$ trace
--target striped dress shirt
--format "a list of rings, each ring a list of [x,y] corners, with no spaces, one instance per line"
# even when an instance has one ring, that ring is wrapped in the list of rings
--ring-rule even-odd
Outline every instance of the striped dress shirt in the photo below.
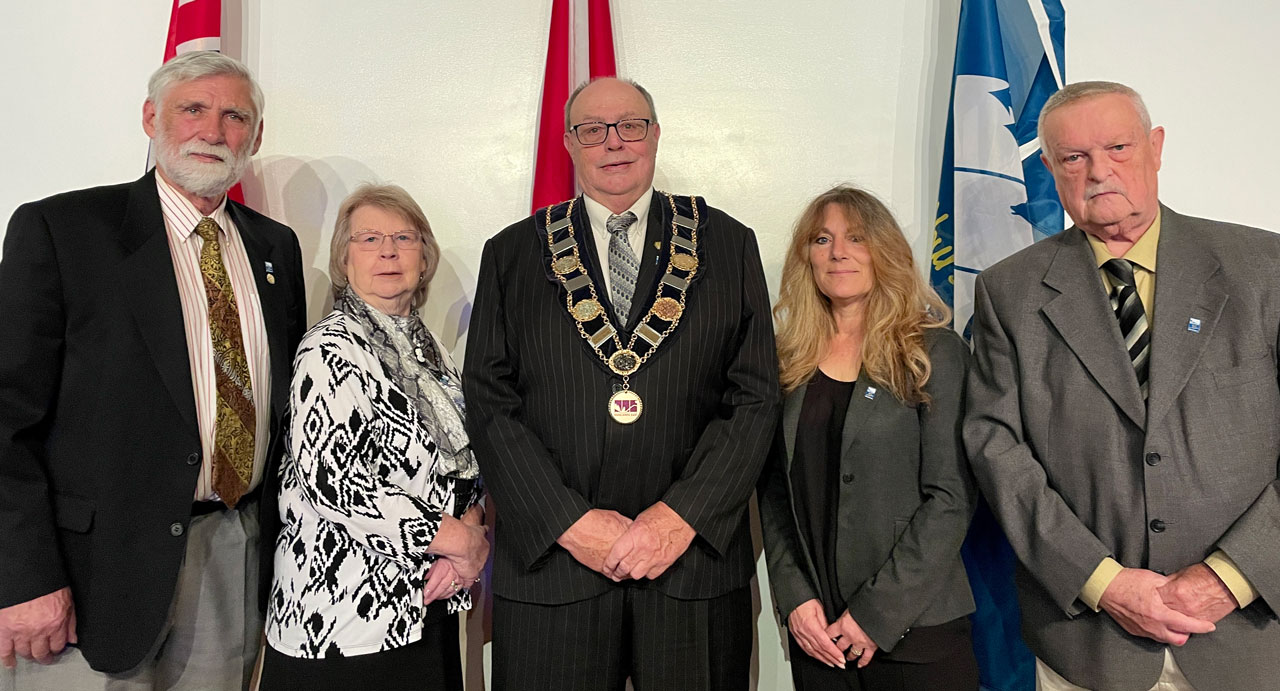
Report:
[[[213,488],[212,470],[216,409],[216,382],[208,313],[207,295],[199,263],[203,240],[193,231],[203,215],[158,173],[156,181],[181,303],[203,458],[194,497],[195,501],[215,501],[219,499]],[[223,259],[235,295],[249,370],[256,416],[254,466],[250,489],[257,486],[262,476],[268,443],[270,402],[270,355],[261,304],[246,251],[237,228],[227,211],[225,198],[210,216],[219,225]]]

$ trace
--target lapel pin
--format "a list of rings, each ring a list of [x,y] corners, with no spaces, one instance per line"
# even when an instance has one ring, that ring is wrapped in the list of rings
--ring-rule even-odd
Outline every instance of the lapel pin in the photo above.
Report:
[[[864,397],[869,400],[874,400],[878,390],[874,387],[868,386],[865,393],[864,392]]]
[[[273,266],[272,262],[265,262],[265,269],[267,274],[266,279],[269,284],[275,284],[275,279],[273,271]]]
[[[1193,317],[1194,318],[1190,318],[1187,327],[1187,331],[1194,333],[1199,333],[1201,330],[1201,320]]]

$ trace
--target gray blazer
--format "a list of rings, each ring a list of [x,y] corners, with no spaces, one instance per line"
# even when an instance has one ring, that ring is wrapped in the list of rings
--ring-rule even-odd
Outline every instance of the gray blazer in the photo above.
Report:
[[[882,651],[891,651],[910,627],[945,623],[974,611],[974,602],[959,552],[975,506],[975,488],[961,444],[961,415],[970,353],[964,341],[950,329],[932,329],[925,335],[933,372],[925,387],[933,402],[927,406],[906,405],[885,390],[868,399],[868,381],[859,378],[843,425],[836,565],[838,584],[852,616]],[[784,622],[792,610],[809,599],[818,598],[816,570],[798,526],[794,505],[806,501],[792,490],[790,474],[799,417],[807,386],[803,385],[785,397],[781,425],[759,486],[758,498],[770,580],[778,613]]]
[[[1073,683],[1096,690],[1147,690],[1159,677],[1165,645],[1125,633],[1107,614],[1091,612],[1076,597],[1102,558],[1112,556],[1123,565],[1171,573],[1223,548],[1261,593],[1259,601],[1218,621],[1216,633],[1195,636],[1172,654],[1192,684],[1201,689],[1271,689],[1280,675],[1280,630],[1272,606],[1280,600],[1280,489],[1276,479],[1280,452],[1280,387],[1277,383],[1277,348],[1280,332],[1280,237],[1261,230],[1183,216],[1164,207],[1159,245],[1148,398],[1145,406],[1084,232],[1075,227],[1030,247],[984,271],[977,279],[974,322],[975,364],[969,380],[969,408],[963,431],[976,476],[1021,561],[1018,577],[1024,636],[1034,653]]]

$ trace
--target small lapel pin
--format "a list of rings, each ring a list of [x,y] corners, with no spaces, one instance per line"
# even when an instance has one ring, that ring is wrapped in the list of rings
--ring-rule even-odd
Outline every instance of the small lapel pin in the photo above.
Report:
[[[864,397],[869,400],[874,400],[875,396],[876,398],[877,390],[875,387],[868,386],[865,393],[864,392]]]
[[[1194,333],[1199,333],[1201,330],[1201,320],[1197,318],[1190,318],[1187,327],[1187,331]]]
[[[275,279],[273,271],[273,266],[272,262],[265,262],[265,269],[267,274],[266,279],[269,284],[275,284]]]

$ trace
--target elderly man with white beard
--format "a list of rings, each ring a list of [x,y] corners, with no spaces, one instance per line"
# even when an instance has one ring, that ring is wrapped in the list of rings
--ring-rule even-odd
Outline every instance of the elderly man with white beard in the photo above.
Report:
[[[259,582],[269,583],[276,516],[275,440],[287,394],[291,359],[306,325],[303,267],[297,238],[290,229],[227,198],[262,141],[263,94],[243,64],[214,52],[193,52],[171,60],[153,74],[142,111],[144,131],[154,140],[158,165],[136,182],[64,193],[18,207],[9,223],[0,267],[0,530],[0,691],[108,689],[242,689],[248,686],[263,630]]]

